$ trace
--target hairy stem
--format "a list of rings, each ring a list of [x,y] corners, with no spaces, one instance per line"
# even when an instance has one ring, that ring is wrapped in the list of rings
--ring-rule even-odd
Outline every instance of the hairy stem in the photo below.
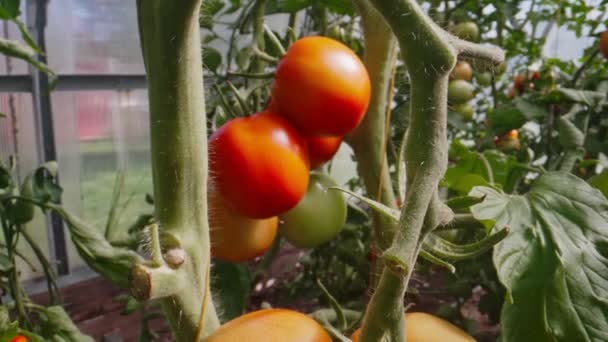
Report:
[[[185,262],[177,269],[164,272],[154,272],[159,269],[138,265],[137,270],[149,273],[153,288],[170,288],[171,284],[180,281],[171,295],[162,298],[161,302],[177,341],[194,341],[197,332],[202,303],[209,289],[206,285],[205,276],[210,265],[210,247],[207,211],[207,184],[208,170],[204,96],[200,39],[200,30],[198,20],[201,0],[186,0],[177,5],[171,1],[161,0],[137,0],[140,36],[148,80],[150,113],[152,161],[156,217],[161,231],[163,249],[182,248],[186,254]],[[205,310],[205,336],[220,325],[213,304],[209,300]],[[133,277],[134,281],[147,277]],[[154,277],[156,273],[163,276]]]
[[[369,107],[362,123],[348,140],[353,149],[358,165],[358,172],[362,179],[368,196],[392,208],[396,208],[396,202],[385,151],[385,146],[388,132],[386,131],[387,111],[390,105],[390,87],[393,70],[396,59],[396,40],[390,28],[379,14],[367,0],[356,0],[357,5],[361,14],[364,34],[365,53],[364,61],[369,74],[372,87],[372,92]],[[372,217],[373,219],[374,247],[382,251],[389,247],[396,231],[396,226],[387,218],[374,212]]]
[[[385,266],[377,290],[371,298],[363,323],[361,342],[393,341],[400,342],[406,340],[403,326],[403,299],[420,250],[421,243],[429,232],[450,220],[454,214],[439,200],[438,191],[439,181],[447,169],[447,87],[450,72],[454,66],[458,55],[486,60],[493,64],[499,64],[504,58],[502,51],[464,42],[446,33],[428,18],[415,0],[370,0],[392,29],[398,40],[402,58],[408,69],[411,85],[410,120],[406,136],[405,159],[407,169],[406,194],[397,233],[390,247],[383,255]]]

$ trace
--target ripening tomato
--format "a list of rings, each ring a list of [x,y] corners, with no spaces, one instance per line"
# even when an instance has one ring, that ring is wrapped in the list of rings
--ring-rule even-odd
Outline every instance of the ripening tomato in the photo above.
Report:
[[[254,115],[250,117],[234,119],[226,123],[211,136],[209,145],[211,174],[219,192],[241,215],[252,218],[266,218],[275,216],[292,208],[300,201],[306,192],[309,176],[309,165],[308,154],[305,140],[293,126],[284,118],[277,114],[266,111]]]
[[[600,37],[600,51],[605,58],[608,58],[608,31],[606,31],[602,33]]]
[[[475,342],[474,338],[456,326],[440,318],[426,313],[417,312],[415,313],[406,313],[406,341],[411,342]],[[352,342],[358,342],[361,332],[361,327],[352,334],[351,338]]]
[[[347,206],[346,201],[343,195],[340,191],[328,191],[328,188],[338,186],[336,181],[326,174],[313,172],[311,174],[308,189],[303,199],[292,209],[280,216],[281,219],[280,232],[286,241],[297,247],[306,248],[313,248],[321,244],[329,241],[336,237],[345,225],[347,213]]]
[[[525,90],[526,83],[526,79],[524,75],[522,74],[518,74],[514,77],[513,86],[513,87],[521,93],[522,92]]]
[[[300,39],[293,44],[278,64],[272,88],[272,98],[278,112],[288,118],[303,132],[308,135],[344,136],[355,129],[363,119],[370,100],[371,86],[369,76],[365,67],[359,58],[350,48],[339,42],[326,37],[313,36]]]
[[[310,170],[314,169],[333,158],[339,149],[343,139],[342,137],[320,136],[308,136],[304,139],[306,139],[308,148],[310,163]]]
[[[249,313],[228,322],[223,325],[204,341],[206,342],[246,342],[250,341],[277,342],[332,342],[331,338],[321,325],[311,318],[305,315],[295,311],[283,309],[266,309]]]
[[[17,335],[11,339],[10,342],[27,342],[29,341],[28,338],[23,335]]]
[[[449,102],[455,105],[465,103],[470,100],[475,96],[473,86],[469,82],[462,80],[454,80],[449,82],[448,91],[448,98]]]
[[[212,256],[226,261],[237,262],[241,262],[251,260],[265,253],[271,246],[276,236],[278,227],[278,217],[274,217],[263,219],[253,219],[245,217],[236,212],[218,193],[211,191],[208,196],[211,249]]]
[[[505,151],[516,150],[520,149],[521,145],[520,143],[518,131],[514,129],[508,132],[499,138],[495,139],[495,143],[501,150]]]
[[[458,79],[467,81],[471,81],[472,79],[473,74],[473,70],[471,66],[468,62],[464,61],[459,61],[455,66],[450,76],[454,79]]]

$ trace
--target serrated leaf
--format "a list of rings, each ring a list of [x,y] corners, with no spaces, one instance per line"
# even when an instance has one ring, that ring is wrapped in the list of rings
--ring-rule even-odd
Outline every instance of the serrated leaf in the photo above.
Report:
[[[252,281],[250,272],[246,265],[232,263],[216,260],[212,268],[212,280],[211,284],[214,295],[214,299],[220,303],[222,308],[221,317],[222,321],[225,322],[242,315],[245,311]]]
[[[508,195],[487,187],[477,187],[471,192],[472,196],[486,196],[485,201],[470,208],[477,220],[494,220],[499,227],[508,226],[512,231],[503,242],[494,248],[493,260],[500,280],[507,289],[507,299],[502,310],[501,320],[502,342],[527,341],[608,341],[608,248],[608,200],[598,191],[579,178],[570,174],[555,172],[541,175],[534,183],[527,194],[519,196]]]

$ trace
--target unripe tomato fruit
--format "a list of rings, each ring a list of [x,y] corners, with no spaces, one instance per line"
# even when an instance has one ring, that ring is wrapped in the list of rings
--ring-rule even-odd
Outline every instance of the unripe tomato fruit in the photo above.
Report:
[[[470,100],[474,97],[474,89],[472,85],[468,82],[463,80],[454,80],[449,83],[448,90],[448,98],[449,102],[456,105],[464,103]]]
[[[476,79],[478,84],[482,86],[490,86],[492,81],[492,74],[489,72],[478,72],[480,73],[476,73]]]
[[[464,61],[459,61],[454,68],[450,76],[454,79],[460,80],[471,81],[473,75],[473,71],[471,66],[468,62]]]
[[[344,136],[356,128],[362,120],[369,103],[371,90],[370,80],[366,68],[357,55],[345,45],[335,40],[325,37],[312,36],[300,39],[292,45],[277,66],[275,77],[271,90],[272,98],[278,112],[286,117],[306,135],[316,135]]]
[[[604,57],[608,59],[608,31],[606,31],[602,33],[600,37],[600,51]]]
[[[276,236],[278,227],[278,220],[277,216],[265,219],[253,219],[245,217],[239,214],[224,201],[218,193],[211,191],[208,197],[210,234],[212,256],[226,261],[235,262],[242,262],[250,260],[262,255],[270,248]]]
[[[425,313],[418,312],[416,313],[406,313],[406,340],[409,342],[475,342],[474,338],[453,324],[435,316]],[[352,342],[358,342],[361,331],[361,327],[352,334],[351,338]]]
[[[321,244],[329,241],[336,237],[345,225],[347,212],[347,206],[345,198],[340,191],[332,191],[327,189],[330,187],[336,187],[339,185],[327,174],[313,172],[311,174],[308,189],[303,199],[292,209],[280,216],[281,220],[279,231],[286,241],[297,247],[304,248],[313,248]]]
[[[476,23],[470,21],[468,22],[464,22],[457,25],[452,28],[452,33],[458,37],[465,40],[474,41],[478,41],[480,35],[479,28]]]
[[[469,121],[473,120],[475,111],[474,110],[470,103],[465,103],[454,106],[453,110],[461,115],[461,118],[465,121]]]
[[[308,154],[305,140],[293,126],[284,117],[271,112],[265,111],[246,118],[237,118],[226,123],[211,136],[209,145],[211,174],[219,192],[234,208],[241,215],[252,218],[266,218],[275,216],[292,208],[300,201],[307,189],[309,168]]]
[[[320,136],[306,136],[306,140],[308,148],[310,163],[310,170],[314,169],[333,158],[339,149],[343,139],[342,137]]]
[[[268,342],[332,342],[331,338],[321,325],[311,318],[305,315],[295,311],[283,309],[266,309],[249,313],[228,322],[223,325],[204,341],[206,342],[247,342],[251,341]]]

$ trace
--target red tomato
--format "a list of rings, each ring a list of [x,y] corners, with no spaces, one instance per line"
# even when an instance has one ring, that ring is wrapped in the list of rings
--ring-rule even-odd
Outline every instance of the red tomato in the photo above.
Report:
[[[271,246],[276,236],[278,227],[278,220],[277,216],[266,219],[252,219],[244,217],[235,212],[216,192],[210,192],[208,198],[211,247],[211,253],[213,256],[226,261],[237,262],[241,262],[251,260],[265,253]]]
[[[22,335],[17,335],[11,339],[10,342],[27,342],[29,341],[28,338]]]
[[[305,315],[295,311],[283,309],[267,309],[249,313],[228,322],[223,325],[204,341],[207,342],[246,342],[250,341],[269,342],[332,342],[331,338],[321,325],[311,318]]]
[[[343,139],[342,137],[320,136],[307,136],[306,138],[310,160],[310,169],[314,169],[333,158],[333,157],[337,152],[341,144]]]
[[[370,79],[365,67],[359,58],[353,51],[343,44],[330,38],[314,36],[300,39],[289,48],[286,54],[278,64],[272,88],[272,97],[280,114],[285,116],[307,135],[316,135],[343,136],[354,130],[362,120],[369,103],[371,90]]]
[[[219,192],[241,215],[251,218],[266,218],[276,216],[294,207],[303,197],[307,189],[309,177],[309,161],[305,140],[289,122],[279,115],[265,111],[249,117],[235,119],[226,123],[211,136],[209,145],[211,174]]]

